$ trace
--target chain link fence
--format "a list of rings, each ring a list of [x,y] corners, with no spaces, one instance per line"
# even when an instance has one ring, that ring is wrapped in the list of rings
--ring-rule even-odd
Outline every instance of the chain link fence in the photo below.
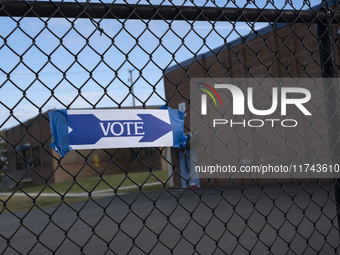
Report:
[[[0,242],[0,254],[296,254],[339,254],[339,229],[338,220],[340,196],[338,179],[294,178],[206,178],[192,171],[199,159],[189,144],[184,150],[169,148],[138,148],[73,151],[61,158],[50,146],[52,139],[47,112],[54,109],[97,109],[108,108],[127,109],[134,108],[157,109],[164,105],[186,112],[185,132],[194,142],[196,129],[190,127],[190,110],[201,111],[191,103],[190,80],[198,78],[269,78],[273,79],[290,78],[337,78],[339,66],[339,28],[340,16],[337,1],[163,1],[89,1],[85,2],[9,1],[0,2]],[[319,96],[311,104],[315,118],[309,119],[298,116],[304,126],[285,133],[279,128],[264,131],[256,128],[253,132],[230,131],[223,158],[244,165],[258,163],[269,155],[274,155],[274,162],[308,163],[315,159],[328,166],[336,166],[339,162],[339,90],[336,83],[325,83],[306,88]],[[269,100],[270,92],[266,96],[257,100]],[[204,145],[207,153],[211,139]]]

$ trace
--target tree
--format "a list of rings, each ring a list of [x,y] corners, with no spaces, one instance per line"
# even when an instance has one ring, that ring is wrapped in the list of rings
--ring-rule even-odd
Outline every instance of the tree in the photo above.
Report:
[[[3,173],[3,170],[5,170],[7,165],[7,152],[5,136],[5,130],[1,130],[0,133],[0,180]]]

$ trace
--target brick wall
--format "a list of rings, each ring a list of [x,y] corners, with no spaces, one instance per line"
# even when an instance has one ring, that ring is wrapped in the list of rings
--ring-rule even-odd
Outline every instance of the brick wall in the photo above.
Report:
[[[8,171],[13,173],[14,171],[27,170],[24,165],[24,169],[18,169],[17,163],[17,159],[22,152],[20,149],[23,145],[29,145],[29,155],[26,159],[22,160],[27,163],[34,158],[37,160],[33,162],[30,168],[31,176],[34,183],[42,183],[48,180],[54,183],[54,176],[53,172],[55,168],[52,156],[56,157],[57,155],[49,145],[51,142],[51,133],[47,113],[41,114],[34,118],[20,125],[14,127],[10,129],[6,130],[6,137],[8,141],[7,146],[9,159]],[[33,156],[35,148],[37,150],[37,154]],[[40,161],[40,165],[35,163],[36,161]]]
[[[189,109],[190,87],[190,78],[202,78],[207,77],[214,78],[233,77],[250,78],[255,77],[262,78],[270,78],[275,77],[284,78],[299,77],[297,78],[321,77],[318,39],[315,33],[315,25],[295,24],[284,26],[280,25],[276,29],[258,34],[254,38],[225,49],[217,54],[208,53],[194,59],[167,71],[164,78],[166,99],[172,108],[177,108],[179,102],[186,102],[186,110]],[[296,111],[295,115],[300,124],[298,128],[293,130],[276,130],[282,137],[277,135],[271,139],[272,131],[265,129],[259,130],[255,134],[253,130],[246,129],[237,133],[238,137],[228,144],[230,155],[226,153],[226,157],[230,157],[230,161],[236,161],[230,154],[234,154],[240,157],[250,157],[253,163],[257,163],[261,160],[277,161],[278,157],[285,163],[297,157],[297,152],[301,153],[299,159],[310,160],[316,158],[329,162],[327,125],[319,119],[310,122],[303,118]],[[316,113],[325,116],[324,99],[322,88],[311,88],[315,105],[311,108]],[[226,179],[217,179],[212,182],[218,185],[226,185],[231,182]],[[179,169],[177,164],[174,175],[176,186],[179,186]],[[339,64],[339,46],[335,39],[335,59]],[[186,132],[189,132],[190,111],[188,110],[186,120]],[[172,162],[178,162],[177,151],[173,149],[172,156]],[[338,26],[334,26],[333,37],[337,39]],[[236,181],[240,184],[250,182],[245,179]],[[206,179],[200,179],[203,186],[208,184]],[[320,141],[320,134],[324,135],[322,136],[323,145],[314,141]],[[270,148],[272,152],[264,152],[265,148]],[[261,98],[256,102],[261,106]],[[284,139],[289,136],[289,141]],[[262,98],[263,102],[267,101]],[[228,107],[232,107],[231,103]],[[261,180],[266,182],[269,180]]]
[[[149,171],[150,169],[157,170],[165,169],[161,162],[160,154],[152,156],[145,156],[142,149],[138,149],[139,155],[138,159],[135,158],[133,152],[129,149],[114,149],[109,150],[92,150],[70,151],[65,157],[60,160],[60,166],[55,174],[55,181],[57,182],[72,179],[73,176],[82,177],[98,176],[101,174],[113,174],[129,172],[144,171]],[[55,166],[58,166],[57,161]]]

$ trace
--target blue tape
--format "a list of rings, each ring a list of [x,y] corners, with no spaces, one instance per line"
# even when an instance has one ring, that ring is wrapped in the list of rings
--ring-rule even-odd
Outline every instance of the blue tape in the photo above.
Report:
[[[59,154],[63,157],[64,156],[70,151],[73,149],[69,146],[68,121],[68,119],[67,110],[56,110],[49,112],[49,114],[50,124],[54,142],[53,142],[49,145]]]
[[[164,105],[159,108],[160,110],[164,110],[168,108],[168,106],[166,104]]]
[[[186,145],[188,137],[184,134],[184,112],[177,110],[168,107],[168,111],[171,125],[173,134],[173,147],[176,148],[183,149]]]

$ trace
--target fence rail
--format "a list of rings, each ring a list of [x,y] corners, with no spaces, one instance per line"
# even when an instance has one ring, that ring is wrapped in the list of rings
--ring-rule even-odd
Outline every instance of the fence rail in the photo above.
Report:
[[[335,24],[339,23],[340,18],[340,14],[329,9],[309,10],[286,10],[243,8],[213,7],[185,6],[163,5],[119,4],[114,3],[110,4],[96,3],[66,2],[22,1],[16,2],[6,2],[2,5],[0,16],[25,17],[40,17],[81,18],[110,19],[118,19],[175,20],[200,21],[227,21],[250,22],[273,22],[296,23],[303,23],[308,24],[321,22],[326,23],[330,22]]]

